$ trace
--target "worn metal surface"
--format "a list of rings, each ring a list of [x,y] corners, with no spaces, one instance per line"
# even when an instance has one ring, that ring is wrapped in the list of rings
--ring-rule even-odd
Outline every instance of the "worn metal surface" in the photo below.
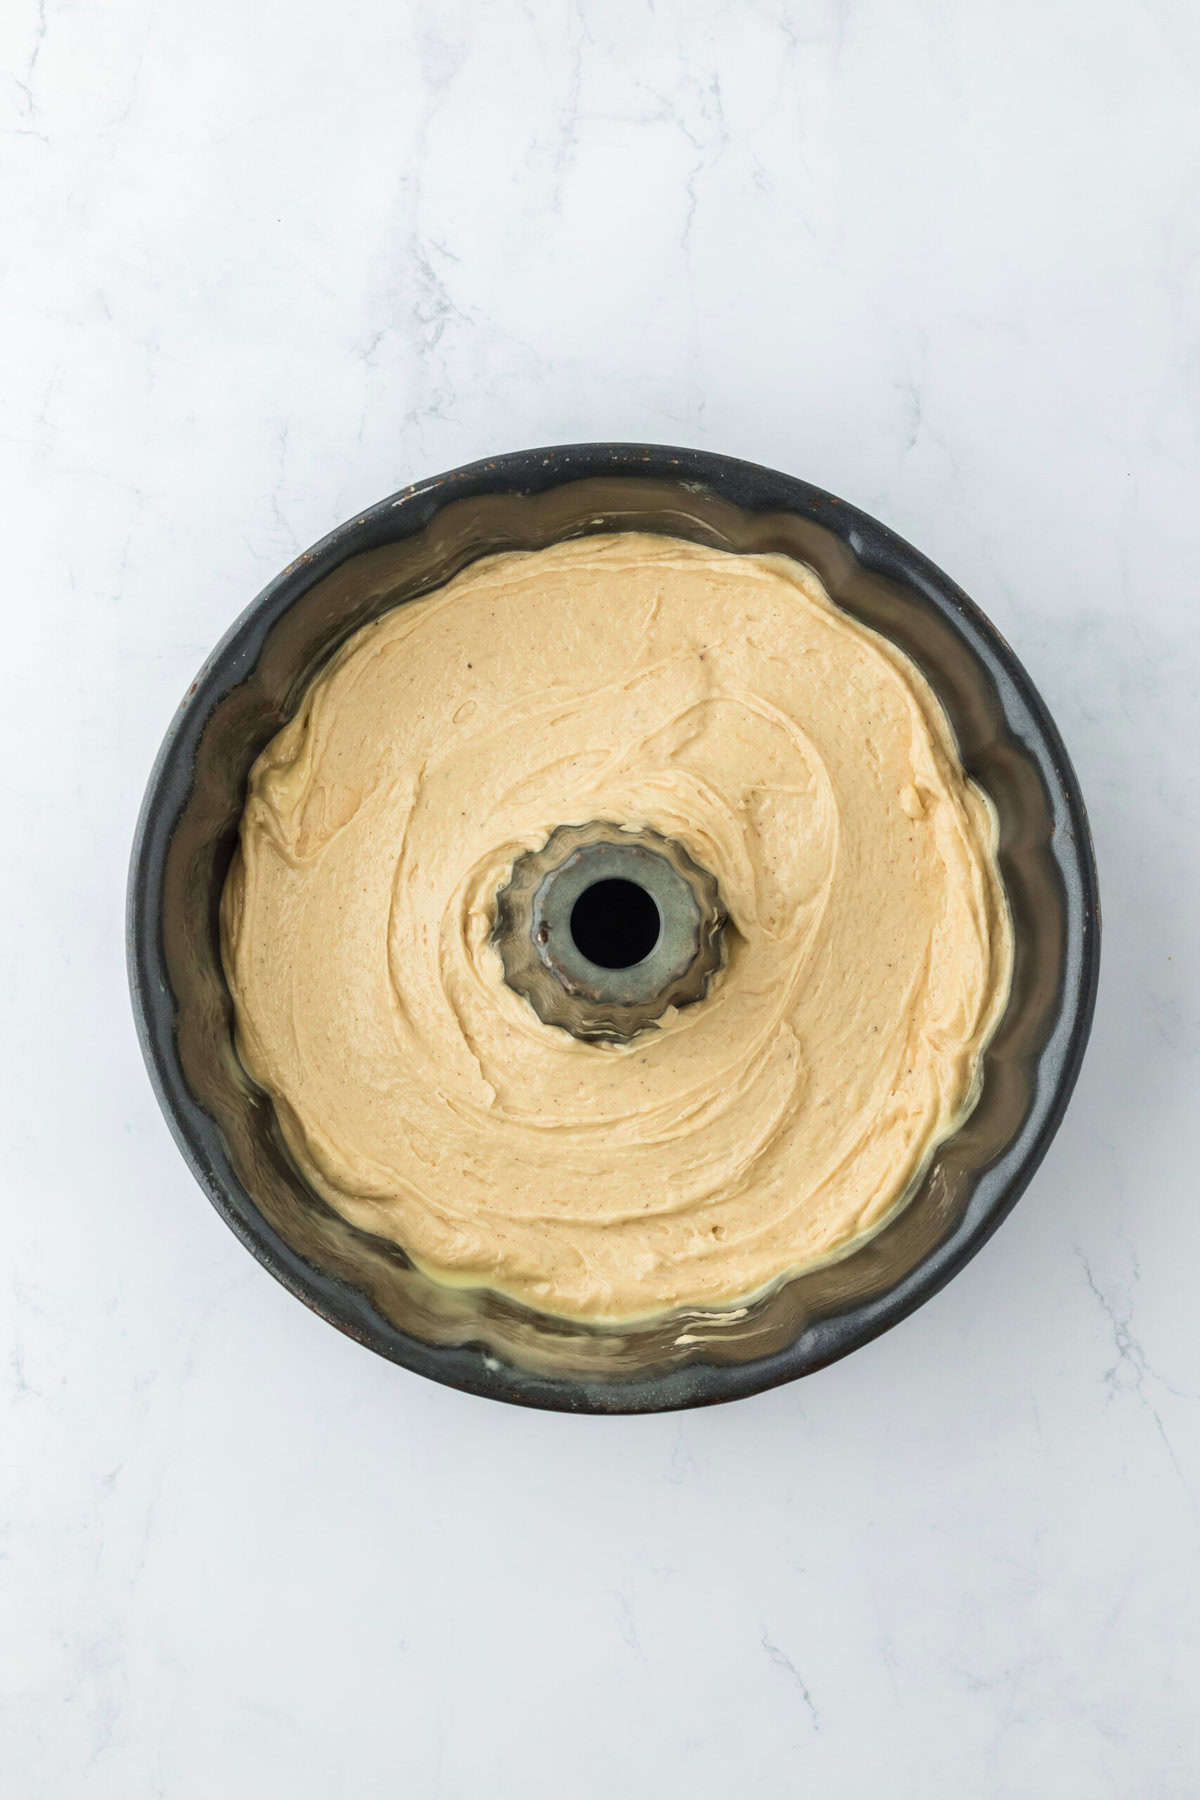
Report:
[[[526,998],[540,1018],[582,1040],[626,1042],[653,1025],[669,1009],[701,1001],[721,964],[725,915],[714,878],[677,841],[647,829],[625,829],[610,821],[593,821],[581,826],[559,826],[541,849],[517,858],[509,881],[498,896],[493,935],[509,985]],[[629,963],[607,964],[593,960],[581,945],[574,923],[577,904],[602,884],[627,882],[650,898],[658,915],[657,937],[645,955]]]

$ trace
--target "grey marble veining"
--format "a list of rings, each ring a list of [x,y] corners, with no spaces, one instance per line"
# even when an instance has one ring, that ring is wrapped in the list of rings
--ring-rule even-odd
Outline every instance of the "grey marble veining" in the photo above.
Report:
[[[818,1792],[847,1796],[1190,1800],[1200,1789],[1200,1206],[1198,478],[1200,474],[1200,13],[1185,0],[947,8],[930,0],[791,4],[433,4],[13,0],[0,17],[7,679],[0,726],[9,850],[1,875],[6,1145],[0,1506],[0,1788],[23,1799],[471,1794]],[[1069,1117],[1031,1191],[991,1245],[940,1297],[883,1340],[800,1386],[704,1414],[619,1421],[524,1415],[433,1388],[365,1355],[272,1285],[208,1209],[169,1140],[139,1063],[124,986],[121,887],[136,806],[161,733],[205,652],[269,575],[332,524],[401,483],[499,448],[601,437],[691,442],[784,467],[856,500],[921,545],[983,604],[1026,662],[1061,724],[1092,811],[1105,903],[1105,959],[1094,1040]]]

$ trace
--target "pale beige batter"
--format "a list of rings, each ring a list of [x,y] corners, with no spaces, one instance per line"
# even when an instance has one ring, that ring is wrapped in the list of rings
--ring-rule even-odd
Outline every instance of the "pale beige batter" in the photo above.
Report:
[[[393,610],[343,647],[257,762],[223,906],[224,953],[244,1066],[273,1097],[289,1145],[312,1186],[348,1220],[400,1243],[431,1275],[497,1289],[555,1314],[601,1321],[737,1300],[788,1272],[831,1257],[884,1221],[973,1101],[981,1050],[1005,1006],[1012,942],[989,804],[962,774],[947,721],[923,677],[903,654],[835,607],[812,572],[779,556],[734,556],[662,536],[615,534],[479,561],[437,593]],[[727,965],[705,998],[622,1046],[581,1042],[539,1018],[506,984],[490,936],[495,898],[519,853],[542,845],[555,826],[595,819],[645,826],[681,841],[717,879],[728,912]]]

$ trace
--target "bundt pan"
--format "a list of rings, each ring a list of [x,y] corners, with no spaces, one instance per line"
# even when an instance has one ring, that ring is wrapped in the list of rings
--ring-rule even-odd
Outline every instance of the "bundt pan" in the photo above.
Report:
[[[814,1371],[879,1335],[936,1293],[988,1239],[1027,1187],[1061,1119],[1080,1067],[1095,1001],[1100,927],[1096,872],[1084,806],[1058,731],[1018,660],[978,608],[929,561],[872,518],[803,481],[731,458],[683,449],[601,444],[524,451],[476,463],[406,489],[343,525],[284,570],[237,621],[192,684],[159,752],[137,828],[129,892],[128,949],[135,1015],[149,1072],[180,1149],[214,1205],[254,1255],[290,1290],[341,1331],[407,1368],[475,1394],[547,1408],[602,1413],[664,1410],[729,1400]],[[353,632],[388,608],[435,588],[480,556],[613,529],[661,532],[735,552],[783,552],[813,567],[840,606],[902,647],[923,669],[953,721],[966,770],[991,795],[1000,819],[1000,863],[1015,926],[1015,969],[1008,1008],[986,1054],[980,1102],[963,1127],[939,1149],[916,1196],[885,1228],[853,1252],[728,1310],[691,1310],[628,1327],[585,1327],[539,1314],[495,1294],[441,1286],[411,1266],[399,1249],[344,1222],[306,1187],[277,1134],[271,1105],[243,1073],[233,1049],[231,1004],[218,949],[218,903],[237,833],[249,769],[328,656]]]

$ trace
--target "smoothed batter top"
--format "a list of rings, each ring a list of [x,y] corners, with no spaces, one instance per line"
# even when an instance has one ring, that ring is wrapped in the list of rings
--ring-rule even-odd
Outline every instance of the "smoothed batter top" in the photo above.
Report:
[[[737,556],[664,536],[616,533],[478,561],[436,593],[398,607],[356,634],[312,683],[295,716],[257,760],[222,908],[223,949],[243,1065],[273,1099],[286,1141],[309,1184],[347,1220],[397,1242],[435,1278],[494,1288],[550,1313],[588,1320],[629,1319],[692,1304],[723,1305],[840,1252],[888,1218],[974,1101],[980,1056],[1007,1000],[1012,946],[989,802],[963,775],[947,720],[923,676],[902,652],[834,606],[813,572],[781,556]],[[726,964],[705,998],[623,1045],[585,1043],[541,1020],[505,982],[491,934],[496,896],[520,853],[541,846],[556,826],[595,819],[649,828],[680,841],[716,878],[727,913]]]

